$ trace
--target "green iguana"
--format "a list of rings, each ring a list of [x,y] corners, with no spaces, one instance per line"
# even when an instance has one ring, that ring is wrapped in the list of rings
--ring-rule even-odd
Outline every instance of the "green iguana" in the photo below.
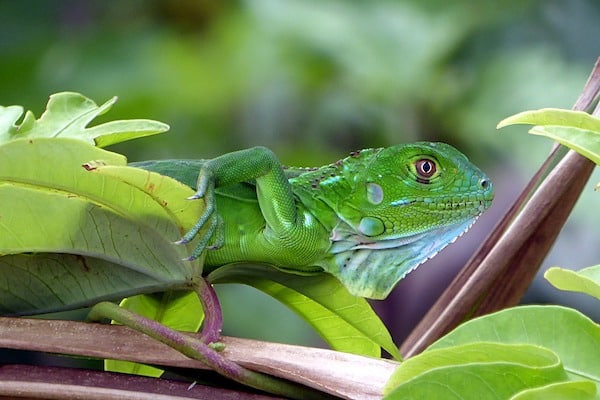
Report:
[[[343,160],[318,168],[283,168],[273,153],[265,147],[256,147],[226,154],[210,160],[172,160],[139,162],[131,165],[169,176],[197,189],[192,199],[204,198],[207,206],[194,227],[177,243],[188,243],[206,226],[208,231],[190,258],[198,257],[206,248],[205,273],[224,265],[245,262],[269,264],[288,272],[309,273],[324,270],[338,278],[353,295],[377,299],[384,299],[400,279],[461,235],[492,202],[493,190],[491,181],[459,151],[447,144],[421,142],[355,152]]]

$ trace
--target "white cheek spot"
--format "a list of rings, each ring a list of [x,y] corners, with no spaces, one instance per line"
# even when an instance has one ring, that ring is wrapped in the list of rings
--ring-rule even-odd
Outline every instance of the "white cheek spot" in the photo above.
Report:
[[[384,195],[382,187],[380,185],[373,183],[369,183],[366,185],[367,195],[367,199],[371,204],[376,205],[380,204],[383,200]]]
[[[314,219],[313,215],[309,212],[305,211],[304,214],[304,226],[309,226],[313,224]]]

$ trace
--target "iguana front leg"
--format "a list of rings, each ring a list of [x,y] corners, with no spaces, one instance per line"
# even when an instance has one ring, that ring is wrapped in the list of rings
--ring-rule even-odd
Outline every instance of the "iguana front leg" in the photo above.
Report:
[[[267,225],[276,232],[281,232],[294,227],[297,220],[297,211],[291,187],[278,160],[272,151],[265,147],[259,146],[226,154],[207,161],[202,165],[198,177],[196,193],[189,199],[196,199],[203,198],[206,205],[204,212],[192,229],[183,236],[177,243],[184,244],[189,242],[208,224],[207,233],[191,254],[190,259],[196,258],[203,252],[210,240],[214,238],[214,244],[209,248],[218,248],[223,242],[224,236],[219,214],[216,209],[215,188],[252,180],[256,180],[257,196],[259,204]]]

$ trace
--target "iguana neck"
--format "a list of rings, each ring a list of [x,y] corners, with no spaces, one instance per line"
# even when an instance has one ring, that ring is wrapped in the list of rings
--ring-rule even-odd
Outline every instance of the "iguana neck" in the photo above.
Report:
[[[345,220],[344,216],[339,212],[341,208],[345,207],[343,203],[357,190],[352,178],[369,167],[369,162],[381,149],[368,149],[354,152],[348,157],[331,164],[315,169],[308,169],[289,180],[298,199],[319,221],[329,232],[333,232],[341,220]],[[350,225],[356,225],[351,221],[345,221]],[[356,204],[357,211],[359,211],[360,204]]]
[[[337,276],[343,284],[352,287],[352,293],[358,296],[376,299],[385,299],[398,281],[450,244],[470,228],[478,217],[473,217],[457,225],[442,226],[422,233],[384,240],[360,242],[364,238],[358,237],[354,231],[341,221],[335,232],[336,237],[332,244],[330,251],[330,256],[322,260],[321,267]]]

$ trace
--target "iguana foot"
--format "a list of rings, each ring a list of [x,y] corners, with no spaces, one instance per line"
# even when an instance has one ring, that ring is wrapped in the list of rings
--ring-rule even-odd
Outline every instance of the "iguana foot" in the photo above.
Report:
[[[224,242],[224,225],[221,217],[217,214],[216,210],[214,194],[214,181],[209,180],[206,184],[202,185],[196,193],[188,198],[189,200],[204,199],[205,204],[205,208],[199,219],[189,231],[179,240],[173,243],[178,244],[186,244],[192,241],[204,227],[208,224],[205,231],[190,257],[184,259],[190,262],[200,256],[205,249],[212,250],[220,248]],[[212,244],[208,244],[212,241]]]

